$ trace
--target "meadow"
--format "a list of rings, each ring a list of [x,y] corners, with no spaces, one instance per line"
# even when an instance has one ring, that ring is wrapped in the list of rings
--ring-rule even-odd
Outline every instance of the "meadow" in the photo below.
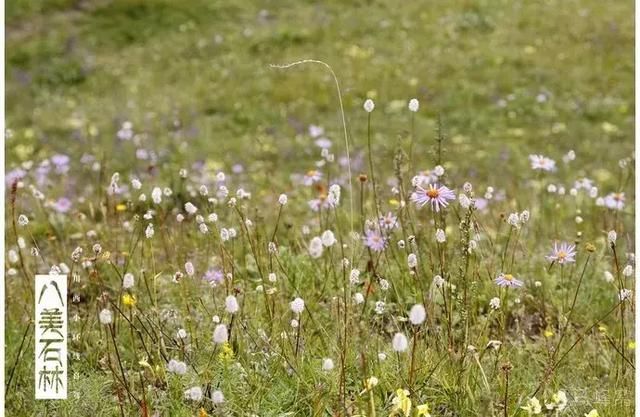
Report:
[[[9,416],[483,416],[630,416],[635,413],[634,44],[633,2],[582,0],[455,0],[443,2],[326,1],[235,2],[144,0],[15,0],[6,4],[5,259],[5,414]],[[69,397],[61,401],[34,401],[33,278],[36,273],[67,274],[69,285]]]

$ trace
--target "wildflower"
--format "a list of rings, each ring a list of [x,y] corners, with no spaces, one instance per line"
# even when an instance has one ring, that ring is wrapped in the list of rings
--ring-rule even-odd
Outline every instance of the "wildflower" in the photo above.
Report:
[[[205,273],[203,277],[204,280],[210,283],[217,284],[221,283],[222,282],[224,278],[223,274],[220,270],[214,269],[210,269],[205,272]]]
[[[495,350],[501,349],[500,348],[503,342],[496,340],[490,340],[487,344],[486,348],[488,349],[491,348]]]
[[[309,170],[305,175],[303,178],[303,183],[304,185],[309,186],[319,181],[322,177],[322,173],[316,170]]]
[[[495,297],[490,300],[489,305],[491,309],[495,310],[499,309],[501,305],[501,301],[500,298],[496,297]]]
[[[444,230],[443,230],[439,228],[436,230],[435,237],[436,241],[439,243],[444,243],[446,240],[446,236]]]
[[[591,411],[585,414],[584,413],[584,417],[600,417],[598,411],[596,409],[592,409]]]
[[[287,195],[285,194],[281,194],[279,197],[278,201],[281,206],[283,206],[287,204],[288,200]]]
[[[296,319],[292,319],[290,323],[290,326],[295,329],[299,327],[299,321]]]
[[[199,387],[193,387],[184,391],[184,398],[188,400],[196,401],[197,402],[201,401],[203,397],[203,393],[201,388]]]
[[[153,237],[154,233],[154,229],[153,224],[149,223],[146,228],[145,231],[145,235],[147,239],[151,239]]]
[[[223,393],[219,390],[215,390],[212,394],[212,402],[215,404],[220,404],[224,402],[225,401]]]
[[[547,260],[561,264],[570,263],[574,263],[576,254],[575,245],[563,242],[558,246],[558,242],[554,242],[554,246],[552,251],[546,258]]]
[[[610,246],[614,247],[617,239],[617,234],[615,230],[612,230],[608,232],[607,237],[608,242]]]
[[[495,283],[499,286],[502,287],[521,287],[525,284],[523,282],[517,279],[511,274],[507,274],[502,273],[495,279]]]
[[[523,410],[527,411],[527,412],[529,416],[533,415],[537,415],[542,413],[542,409],[540,401],[535,397],[531,397],[533,398],[528,399],[526,405],[521,407]]]
[[[550,403],[545,403],[545,407],[549,410],[563,411],[566,407],[568,400],[565,392],[560,389],[557,393],[552,396]]]
[[[323,242],[321,238],[319,237],[315,237],[310,241],[309,248],[309,253],[312,258],[318,258],[322,255],[323,249]]]
[[[517,229],[521,228],[520,227],[520,219],[518,213],[510,213],[507,219],[507,223],[513,227]]]
[[[358,292],[354,294],[353,299],[355,304],[361,304],[364,302],[364,298],[363,294]]]
[[[326,372],[328,372],[334,369],[334,363],[332,359],[328,358],[324,358],[322,364],[322,370]]]
[[[301,314],[305,307],[305,303],[303,299],[299,297],[297,297],[290,303],[290,307],[293,312],[297,314]]]
[[[186,202],[184,206],[186,212],[191,215],[195,214],[197,211],[198,210],[197,207],[190,202]]]
[[[162,190],[158,187],[154,187],[156,188],[153,188],[151,196],[152,196],[152,199],[155,204],[160,204],[162,200]]]
[[[460,193],[458,197],[458,200],[461,207],[465,209],[469,209],[470,208],[472,204],[472,200],[466,195],[462,193]]]
[[[618,297],[621,302],[623,302],[632,298],[632,291],[628,289],[621,289],[619,293]]]
[[[604,204],[607,208],[617,210],[621,210],[624,208],[625,200],[625,193],[611,193],[607,195],[604,199]]]
[[[176,335],[178,339],[182,339],[182,340],[186,339],[188,335],[185,329],[182,328],[178,330]]]
[[[380,315],[384,313],[385,309],[385,305],[384,301],[378,300],[380,301],[376,301],[375,306],[375,310],[376,314]]]
[[[419,101],[415,98],[414,98],[410,100],[408,104],[408,109],[412,112],[417,112],[419,109]]]
[[[631,265],[626,265],[623,270],[622,273],[625,277],[629,277],[633,275],[633,266]]]
[[[213,339],[214,343],[218,344],[222,344],[228,341],[228,332],[227,328],[225,324],[218,324],[214,329],[213,335]]]
[[[433,280],[434,285],[438,288],[440,288],[444,285],[445,281],[440,275],[436,275]]]
[[[408,267],[412,269],[417,267],[417,256],[413,253],[412,253],[408,255],[407,260]]]
[[[382,291],[386,291],[388,290],[390,286],[389,282],[385,279],[381,279],[379,282],[380,287]]]
[[[370,113],[374,110],[375,106],[375,105],[373,101],[374,100],[368,99],[364,102],[363,106],[364,110],[368,113]]]
[[[329,187],[329,191],[327,197],[327,204],[331,207],[336,207],[338,206],[340,201],[341,191],[340,187],[338,184],[334,184]]]
[[[128,307],[132,307],[135,306],[137,300],[136,299],[135,295],[129,294],[124,294],[122,297],[122,301],[124,305]]]
[[[385,215],[380,217],[379,222],[380,227],[384,229],[391,230],[398,227],[397,219],[398,218],[392,214],[394,213],[389,212]]]
[[[83,248],[79,247],[76,247],[72,253],[71,256],[71,258],[73,262],[77,262],[79,261],[81,257],[83,252]],[[10,254],[10,258],[9,256],[10,262],[11,260],[11,252],[16,253],[12,251],[8,254]],[[15,263],[16,262],[11,262],[13,263]]]
[[[233,314],[235,314],[239,309],[238,301],[237,301],[236,297],[232,295],[228,295],[225,300],[225,309],[228,313]]]
[[[431,417],[429,405],[426,402],[425,404],[419,405],[416,408],[417,413],[416,416],[419,417],[421,416],[426,417]]]
[[[23,214],[20,214],[18,218],[18,225],[22,227],[26,226],[29,222],[29,220],[27,216]]]
[[[334,235],[332,231],[328,230],[326,230],[321,236],[322,243],[324,247],[329,247],[335,244],[336,240]]]
[[[392,342],[392,346],[394,351],[399,352],[405,352],[408,347],[408,341],[406,336],[402,333],[399,332],[394,335]]]
[[[352,269],[350,273],[350,281],[351,285],[355,285],[359,283],[360,282],[359,278],[360,274],[360,271],[357,269]]]
[[[384,250],[386,243],[385,238],[378,232],[374,230],[367,230],[364,239],[364,245],[372,250],[376,252],[380,252]]]
[[[393,412],[400,412],[406,417],[410,416],[411,413],[412,403],[409,397],[410,391],[403,389],[397,389],[395,396],[392,401],[393,406],[394,404]]]
[[[409,319],[411,323],[415,325],[419,325],[423,323],[425,321],[426,317],[426,312],[424,306],[421,304],[415,304],[411,309],[409,313]]]
[[[606,282],[610,283],[614,282],[615,279],[613,274],[611,272],[607,271],[605,271],[604,274],[604,278]]]
[[[378,385],[379,381],[377,377],[373,376],[370,376],[366,381],[366,389],[369,390],[373,389],[374,387]]]
[[[531,168],[535,170],[554,171],[556,167],[556,162],[542,155],[529,155],[529,159],[531,164]]]
[[[420,185],[416,186],[417,190],[416,192],[412,194],[412,200],[417,206],[422,207],[429,203],[434,211],[439,212],[441,207],[446,208],[449,204],[447,200],[455,200],[455,193],[444,185],[439,186],[436,184],[429,184],[427,189],[421,187]]]
[[[100,323],[104,325],[108,325],[111,324],[113,319],[111,311],[107,309],[103,309],[99,314],[99,319]]]
[[[179,375],[183,375],[187,373],[187,368],[186,363],[173,359],[171,359],[168,364],[167,367],[168,372],[174,373]]]
[[[188,276],[193,276],[195,273],[194,267],[192,263],[192,262],[189,261],[185,263],[185,270]]]

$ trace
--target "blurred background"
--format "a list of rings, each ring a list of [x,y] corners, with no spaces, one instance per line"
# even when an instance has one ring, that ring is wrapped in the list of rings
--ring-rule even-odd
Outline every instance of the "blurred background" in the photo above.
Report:
[[[330,63],[341,81],[354,154],[365,147],[366,115],[361,106],[367,96],[377,102],[372,124],[377,161],[392,170],[391,154],[410,129],[410,114],[406,109],[407,100],[416,96],[422,104],[416,119],[418,165],[431,166],[428,154],[440,114],[448,140],[446,163],[466,170],[460,174],[496,179],[496,166],[504,175],[528,168],[527,154],[540,152],[558,160],[572,148],[582,160],[583,167],[600,182],[608,180],[602,166],[614,168],[619,158],[629,156],[633,148],[634,86],[634,6],[632,1],[566,0],[413,1],[409,2],[346,1],[81,0],[13,0],[6,3],[7,171],[23,162],[63,153],[76,160],[86,153],[108,162],[108,171],[200,161],[222,169],[240,163],[257,174],[274,173],[285,165],[293,170],[307,170],[319,151],[306,133],[310,124],[324,126],[337,154],[343,151],[338,105],[332,80],[322,67],[308,66],[282,71],[268,66],[309,57]],[[508,176],[500,175],[495,182],[508,181]]]

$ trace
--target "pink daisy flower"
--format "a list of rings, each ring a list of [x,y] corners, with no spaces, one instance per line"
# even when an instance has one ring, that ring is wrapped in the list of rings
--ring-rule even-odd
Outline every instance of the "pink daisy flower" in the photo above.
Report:
[[[398,223],[396,215],[395,217],[392,212],[389,212],[385,215],[380,217],[379,221],[380,227],[384,229],[391,230],[398,227]]]
[[[411,199],[417,206],[422,207],[429,203],[434,211],[439,212],[441,207],[444,208],[448,206],[448,200],[455,200],[456,197],[453,191],[444,185],[439,186],[436,184],[429,184],[426,189],[420,186],[416,186],[416,192],[412,193]]]
[[[303,183],[305,186],[309,186],[319,181],[322,177],[322,173],[316,170],[310,170],[304,175],[303,179]]]
[[[548,260],[560,264],[571,263],[575,263],[576,249],[575,251],[576,246],[563,241],[559,246],[558,242],[554,242],[554,246],[550,254],[545,258]]]
[[[494,280],[497,285],[501,287],[505,287],[510,288],[508,287],[516,288],[521,287],[525,284],[523,282],[517,279],[511,274],[506,274],[502,273]]]

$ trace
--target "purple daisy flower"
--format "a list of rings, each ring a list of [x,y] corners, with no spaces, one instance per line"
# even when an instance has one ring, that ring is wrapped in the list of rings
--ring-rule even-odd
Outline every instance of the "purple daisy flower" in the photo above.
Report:
[[[496,284],[501,287],[505,287],[510,288],[508,287],[516,288],[521,287],[525,284],[523,282],[517,279],[511,274],[507,274],[501,273],[495,280]]]
[[[57,154],[52,156],[50,160],[51,162],[55,167],[55,171],[58,173],[63,174],[69,171],[69,164],[70,160],[69,156],[62,154]]]
[[[384,229],[391,230],[398,227],[397,217],[393,215],[393,212],[389,212],[385,215],[380,217],[379,221],[380,227]]]
[[[203,276],[203,279],[211,284],[218,284],[222,282],[224,278],[222,271],[215,269],[212,268],[207,270]]]
[[[559,246],[558,242],[554,242],[554,246],[550,254],[545,258],[548,260],[553,262],[557,262],[558,264],[573,263],[575,262],[576,250],[575,251],[576,246],[563,241]]]
[[[60,213],[64,213],[68,212],[71,208],[72,207],[72,203],[68,198],[64,197],[63,197],[59,199],[52,205],[53,209]]]
[[[434,211],[439,212],[441,207],[444,208],[448,206],[448,200],[455,200],[456,197],[453,191],[444,185],[439,186],[436,184],[429,184],[426,189],[420,186],[416,186],[417,191],[411,195],[412,201],[417,204],[420,208],[429,203]]]
[[[376,252],[381,252],[385,247],[386,243],[385,239],[379,232],[372,230],[367,230],[364,239],[364,245]]]

